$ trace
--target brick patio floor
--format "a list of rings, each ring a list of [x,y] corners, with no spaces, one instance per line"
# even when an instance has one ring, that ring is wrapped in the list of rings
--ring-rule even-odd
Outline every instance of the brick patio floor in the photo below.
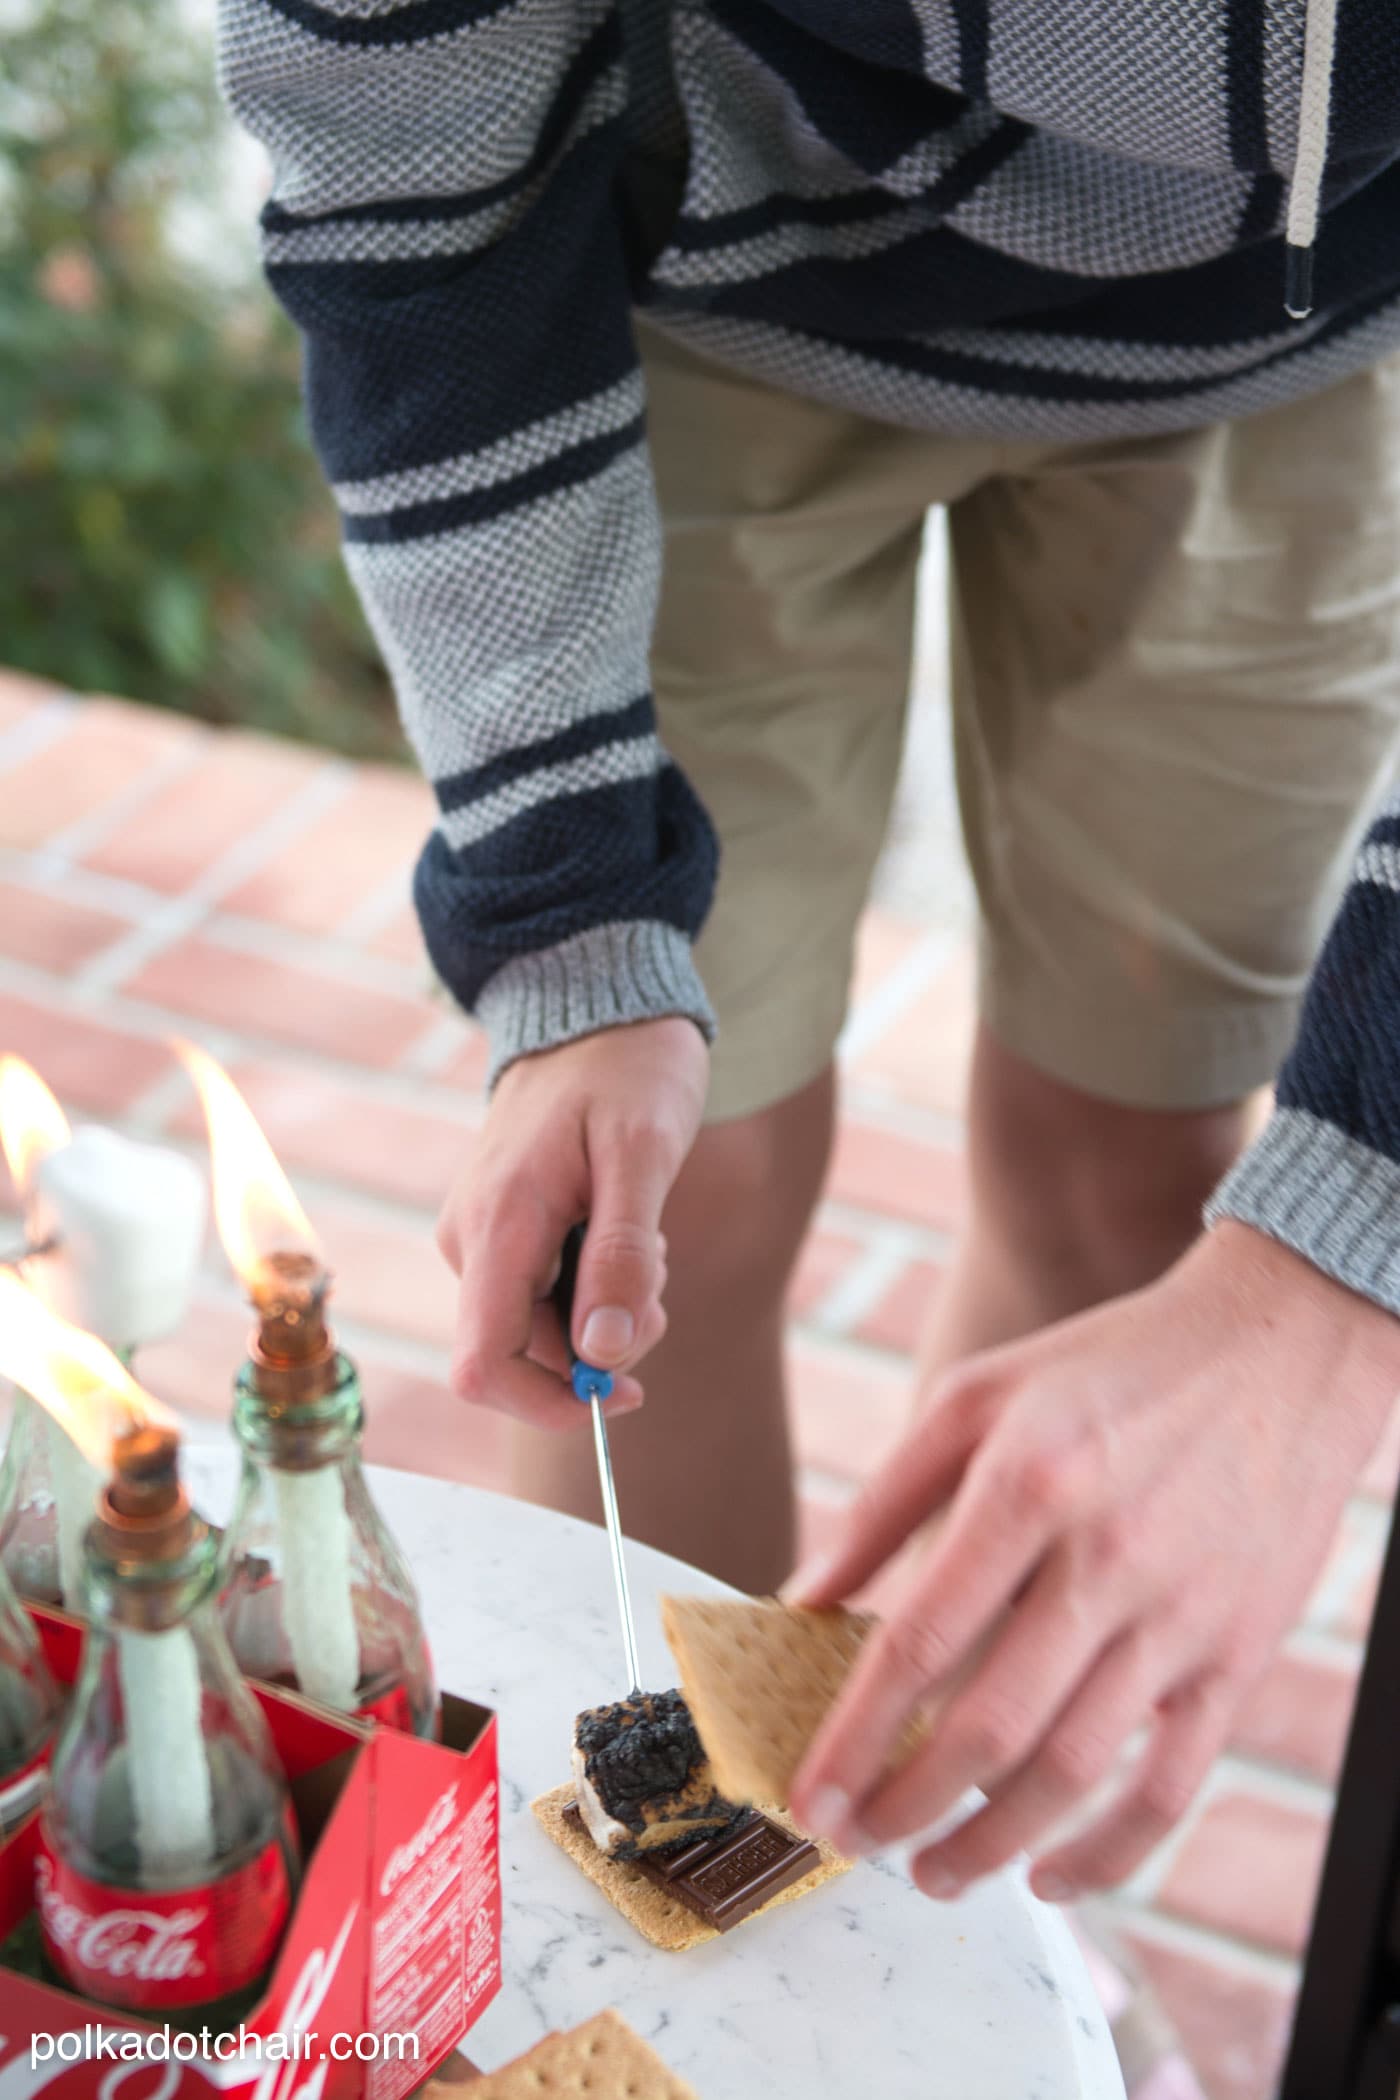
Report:
[[[451,1283],[430,1242],[445,1165],[479,1121],[483,1050],[471,1027],[430,998],[407,895],[408,871],[429,817],[427,792],[411,777],[105,700],[76,701],[26,679],[0,676],[0,1046],[31,1058],[66,1104],[140,1134],[198,1142],[186,1082],[163,1046],[171,1031],[195,1029],[243,1086],[335,1256],[340,1327],[363,1364],[372,1398],[368,1452],[377,1461],[492,1484],[497,1455],[488,1418],[468,1422],[443,1390],[452,1315]],[[843,1044],[845,1107],[834,1166],[791,1298],[793,1383],[806,1544],[830,1534],[859,1474],[896,1438],[907,1406],[911,1349],[964,1200],[958,1111],[972,1015],[970,962],[959,939],[872,914],[864,929],[853,1014]],[[1400,1458],[1398,1421],[1361,1483],[1308,1612],[1250,1705],[1193,1818],[1103,1913],[1150,1972],[1213,2100],[1264,2100],[1277,2067]],[[235,1289],[213,1260],[180,1337],[143,1354],[142,1376],[214,1433],[246,1324]]]

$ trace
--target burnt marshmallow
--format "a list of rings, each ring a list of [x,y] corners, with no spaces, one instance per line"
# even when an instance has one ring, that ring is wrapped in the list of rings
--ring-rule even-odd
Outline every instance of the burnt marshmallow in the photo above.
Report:
[[[678,1690],[654,1694],[635,1694],[625,1700],[585,1711],[576,1719],[571,1761],[578,1809],[585,1827],[600,1850],[613,1858],[627,1858],[729,1829],[744,1812],[720,1797],[686,1702]]]

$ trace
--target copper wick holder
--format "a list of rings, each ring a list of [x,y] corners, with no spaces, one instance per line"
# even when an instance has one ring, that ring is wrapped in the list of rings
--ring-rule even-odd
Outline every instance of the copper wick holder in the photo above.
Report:
[[[284,1252],[267,1256],[251,1295],[259,1321],[248,1346],[254,1385],[260,1397],[273,1409],[280,1410],[310,1403],[335,1390],[338,1379],[337,1354],[324,1312],[330,1278],[312,1254]]]
[[[127,1565],[173,1563],[181,1559],[204,1528],[193,1512],[179,1473],[179,1441],[173,1430],[140,1424],[115,1440],[112,1475],[98,1497],[96,1524],[98,1549],[114,1562]]]

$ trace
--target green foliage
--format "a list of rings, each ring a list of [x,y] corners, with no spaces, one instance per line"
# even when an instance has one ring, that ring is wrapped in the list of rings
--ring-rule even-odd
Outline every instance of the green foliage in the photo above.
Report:
[[[216,96],[209,43],[184,0],[3,0],[5,61],[0,71],[0,659],[83,690],[98,689],[314,739],[358,755],[400,750],[388,686],[340,563],[333,507],[307,445],[299,401],[295,336],[257,278],[247,209],[227,205],[229,127]]]

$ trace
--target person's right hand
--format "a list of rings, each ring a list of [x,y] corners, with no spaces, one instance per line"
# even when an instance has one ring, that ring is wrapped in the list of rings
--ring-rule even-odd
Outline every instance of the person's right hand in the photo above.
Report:
[[[698,1131],[708,1077],[708,1047],[694,1022],[678,1017],[617,1026],[509,1066],[495,1089],[482,1132],[447,1197],[438,1226],[438,1246],[461,1281],[451,1385],[457,1396],[542,1427],[578,1426],[581,1410],[568,1382],[567,1345],[548,1300],[565,1236],[576,1223],[588,1219],[574,1308],[572,1350],[591,1364],[622,1375],[631,1370],[664,1333],[665,1246],[659,1227],[663,1205]],[[609,1414],[641,1405],[642,1390],[634,1376],[617,1375]]]

